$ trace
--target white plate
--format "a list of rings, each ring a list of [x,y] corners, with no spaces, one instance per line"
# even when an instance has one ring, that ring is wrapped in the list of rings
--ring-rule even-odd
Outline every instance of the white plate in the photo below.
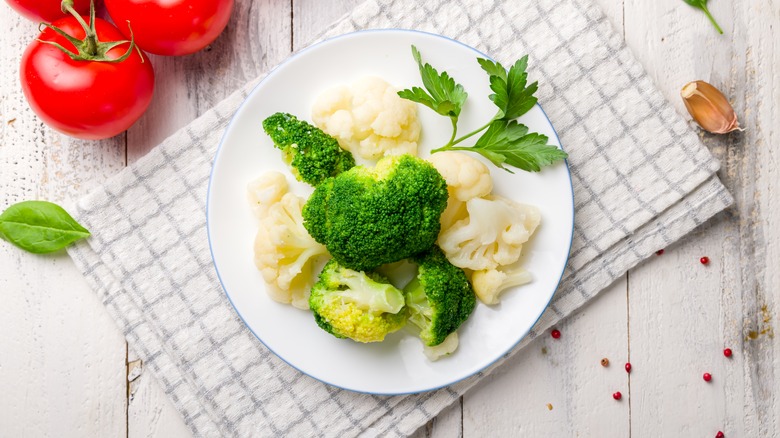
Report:
[[[470,319],[459,330],[460,345],[456,353],[437,362],[429,362],[423,354],[420,341],[402,331],[391,335],[382,343],[362,344],[336,338],[320,329],[309,312],[273,302],[265,293],[263,279],[253,263],[253,241],[258,226],[246,199],[246,184],[269,169],[288,172],[279,152],[262,130],[261,121],[277,111],[289,112],[309,121],[313,99],[324,89],[368,75],[378,75],[401,89],[421,84],[419,73],[411,55],[410,45],[420,48],[424,60],[449,73],[466,88],[469,97],[460,119],[460,132],[465,133],[480,126],[495,113],[495,107],[487,97],[490,93],[487,75],[479,67],[475,57],[486,57],[474,49],[444,37],[415,31],[382,30],[352,33],[317,44],[294,56],[272,72],[254,89],[234,116],[225,133],[215,159],[210,182],[207,212],[209,239],[214,263],[226,294],[247,326],[266,346],[287,363],[310,376],[335,386],[355,391],[383,394],[399,394],[427,391],[448,385],[475,374],[504,355],[524,337],[548,305],[558,284],[568,257],[573,229],[573,194],[568,168],[563,162],[536,174],[519,171],[512,175],[490,165],[497,194],[540,207],[543,222],[524,250],[524,266],[535,276],[532,283],[504,293],[501,304],[492,308],[479,303]],[[451,130],[449,120],[421,106],[418,111],[423,127],[420,155],[426,158],[430,149],[447,141]],[[539,105],[519,119],[532,130],[548,135],[551,144],[560,146],[556,133]],[[301,195],[308,196],[312,188],[297,182],[291,186]],[[532,77],[536,60],[532,60],[529,70]]]

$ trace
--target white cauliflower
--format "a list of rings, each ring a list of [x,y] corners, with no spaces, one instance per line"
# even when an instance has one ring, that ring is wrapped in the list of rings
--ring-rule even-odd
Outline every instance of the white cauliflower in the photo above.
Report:
[[[286,178],[282,173],[270,170],[248,184],[247,189],[247,197],[255,215],[258,219],[262,219],[266,214],[269,207],[280,201],[283,195],[288,192],[289,188]]]
[[[487,196],[492,191],[493,183],[488,167],[480,161],[466,154],[452,151],[433,153],[428,160],[444,178],[447,183],[449,196],[447,206],[440,218],[442,229],[448,229],[456,222],[467,217],[466,201],[475,197]]]
[[[312,109],[312,119],[319,128],[336,138],[342,147],[367,160],[376,160],[387,155],[416,154],[421,127],[417,117],[417,107],[413,102],[400,98],[397,94],[397,90],[381,78],[373,77],[366,77],[356,81],[350,86],[339,86],[323,92],[316,100]]]
[[[474,270],[494,269],[501,265],[508,265],[517,261],[521,254],[522,246],[530,237],[540,222],[540,213],[537,207],[522,204],[497,196],[491,196],[484,198],[473,198],[466,202],[467,217],[456,222],[450,227],[441,231],[437,242],[451,263],[459,267]]]
[[[499,268],[493,269],[474,271],[471,277],[472,286],[478,298],[485,304],[491,305],[499,303],[499,295],[505,290],[511,287],[526,284],[532,281],[532,277],[530,273],[521,267],[504,269]]]
[[[468,213],[465,202],[457,201],[450,193],[448,200],[447,206],[440,216],[441,230],[445,230],[451,228],[455,223],[468,217]]]
[[[451,151],[433,153],[428,160],[444,178],[447,183],[451,196],[458,201],[465,202],[476,197],[481,197],[489,195],[493,188],[493,182],[488,168],[485,164],[468,154]]]
[[[423,344],[423,351],[428,360],[432,361],[436,361],[442,357],[450,355],[457,349],[459,342],[457,332],[453,332],[445,338],[442,343],[432,347]]]
[[[268,286],[267,290],[272,299],[282,303],[290,303],[297,308],[308,309],[308,296],[312,282],[312,266],[314,258],[327,253],[326,248],[312,238],[304,227],[301,212],[305,201],[292,193],[285,193],[278,202],[268,206],[261,218],[254,245],[255,263]],[[269,191],[274,195],[264,199],[270,199],[276,196],[277,191]]]

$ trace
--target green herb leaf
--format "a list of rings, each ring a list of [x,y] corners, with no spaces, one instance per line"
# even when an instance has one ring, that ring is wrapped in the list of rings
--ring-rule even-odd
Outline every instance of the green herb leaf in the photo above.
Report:
[[[398,95],[402,98],[425,105],[441,115],[457,118],[461,108],[452,102],[447,100],[441,101],[437,101],[422,89],[418,87],[414,87],[411,89],[399,90]]]
[[[686,3],[690,5],[703,11],[713,25],[720,34],[723,34],[723,31],[709,11],[707,5],[707,0],[682,0]]]
[[[528,171],[537,172],[543,167],[563,159],[567,158],[567,154],[556,147],[547,144],[548,137],[537,133],[529,133],[527,127],[514,121],[495,120],[488,128],[472,148],[458,148],[462,150],[472,150],[481,154],[487,158],[497,166],[510,172],[512,171],[503,165],[507,165]]]
[[[457,118],[467,98],[467,94],[462,85],[459,84],[445,72],[440,73],[429,64],[423,62],[420,53],[415,46],[412,46],[412,53],[414,58],[418,65],[425,90],[416,87],[398,92],[400,97],[425,105],[442,115]]]
[[[488,73],[491,87],[494,93],[489,96],[499,109],[498,113],[481,127],[456,139],[458,117],[467,96],[462,86],[458,84],[445,72],[439,74],[430,64],[423,64],[420,54],[416,47],[412,46],[412,53],[419,67],[425,89],[417,87],[400,91],[398,96],[425,105],[442,115],[450,117],[453,127],[453,132],[448,143],[430,152],[434,153],[449,150],[459,150],[480,153],[498,167],[510,172],[509,166],[528,171],[538,172],[543,167],[566,158],[567,154],[558,148],[547,144],[548,137],[537,133],[529,133],[527,127],[513,120],[529,111],[538,101],[533,95],[538,90],[537,82],[527,85],[527,72],[528,56],[519,59],[508,71],[498,62],[487,59],[478,58],[477,60],[483,70]],[[472,148],[458,145],[479,133],[483,133]]]
[[[537,99],[532,95],[538,90],[538,83],[535,82],[527,86],[527,74],[526,70],[528,61],[527,55],[520,59],[506,72],[500,73],[503,68],[501,64],[482,59],[478,59],[482,67],[490,76],[490,86],[494,93],[490,95],[490,99],[494,102],[501,112],[500,118],[507,120],[512,120],[526,113],[537,103]]]
[[[500,63],[490,60],[481,58],[477,58],[478,63],[479,63],[483,70],[487,72],[489,76],[497,76],[505,81],[506,81],[507,77],[507,72],[505,68]]]
[[[11,206],[0,215],[0,237],[29,252],[36,253],[47,253],[59,250],[78,240],[88,237],[90,233],[70,216],[61,206],[45,201],[24,201]]]

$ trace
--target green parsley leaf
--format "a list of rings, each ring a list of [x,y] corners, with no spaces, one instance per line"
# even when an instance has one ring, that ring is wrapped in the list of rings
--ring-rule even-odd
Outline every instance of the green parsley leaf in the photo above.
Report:
[[[707,5],[707,0],[682,0],[686,3],[690,5],[703,11],[713,25],[720,34],[723,34],[723,31],[709,11]]]
[[[489,76],[497,76],[506,81],[507,77],[507,72],[505,68],[498,62],[487,59],[477,58],[478,63],[479,63],[483,70],[487,72]]]
[[[450,150],[469,151],[481,154],[498,167],[512,173],[506,166],[510,166],[528,171],[537,172],[543,167],[566,158],[567,154],[558,148],[547,144],[549,138],[537,133],[529,133],[527,127],[518,123],[514,120],[529,111],[538,101],[533,95],[538,89],[538,83],[527,84],[527,76],[528,55],[524,56],[512,65],[508,71],[498,62],[487,59],[477,58],[478,63],[489,76],[490,86],[494,93],[488,97],[500,108],[497,114],[481,127],[457,138],[457,120],[467,95],[462,86],[458,84],[445,72],[439,73],[432,66],[423,63],[420,52],[412,45],[412,52],[420,70],[424,88],[415,87],[397,92],[400,97],[422,104],[451,119],[453,127],[452,135],[448,143],[430,152],[433,153]],[[480,133],[483,133],[473,146],[458,146],[464,141]]]
[[[430,108],[439,114],[454,118],[458,117],[465,102],[468,96],[462,85],[456,83],[454,79],[445,72],[440,73],[433,67],[429,64],[423,62],[420,53],[415,46],[412,46],[412,53],[414,58],[418,65],[425,90],[418,87],[397,92],[400,97],[422,104]]]
[[[461,108],[449,100],[437,101],[424,90],[418,87],[415,87],[399,91],[398,95],[402,98],[425,105],[441,115],[452,117],[456,117],[459,115]]]
[[[548,137],[537,133],[529,133],[527,127],[514,121],[500,120],[494,120],[472,148],[457,148],[464,150],[472,150],[486,157],[498,167],[513,173],[503,165],[506,164],[526,171],[537,172],[543,167],[568,157],[567,153],[555,147],[547,144]]]
[[[500,73],[503,68],[501,64],[482,59],[478,60],[483,69],[490,75],[490,86],[494,93],[489,96],[501,112],[500,118],[507,120],[512,120],[526,113],[537,103],[537,99],[532,95],[538,90],[538,83],[535,82],[527,86],[527,73],[528,55],[520,59],[510,68],[508,73]]]

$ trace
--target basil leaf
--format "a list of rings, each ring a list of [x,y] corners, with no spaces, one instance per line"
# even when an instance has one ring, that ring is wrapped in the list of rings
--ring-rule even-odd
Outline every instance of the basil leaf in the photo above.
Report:
[[[0,237],[21,248],[32,253],[50,253],[61,249],[78,240],[90,236],[90,232],[83,227],[60,206],[46,201],[24,201],[11,206],[0,215]]]

